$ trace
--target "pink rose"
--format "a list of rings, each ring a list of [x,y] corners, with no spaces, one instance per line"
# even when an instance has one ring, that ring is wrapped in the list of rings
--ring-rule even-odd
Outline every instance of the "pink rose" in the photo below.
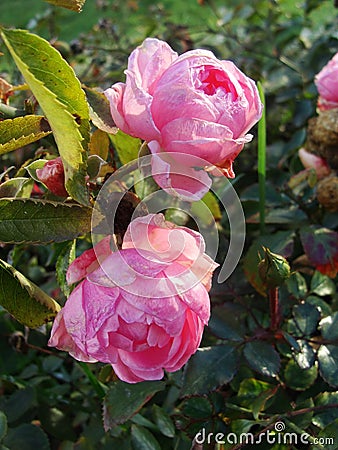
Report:
[[[158,172],[154,178],[160,186],[166,189],[181,189],[185,191],[191,190],[200,197],[208,190],[206,178],[197,171],[188,174],[192,177],[199,175],[201,186],[187,186],[185,176],[176,177],[176,167],[173,171],[171,166],[186,166],[190,171],[196,166],[195,161],[189,160],[190,155],[201,159],[200,167],[210,170],[216,165],[228,177],[234,177],[232,166],[234,159],[252,137],[248,132],[261,117],[262,107],[255,83],[245,75],[230,61],[219,60],[208,50],[193,50],[178,56],[165,42],[149,38],[131,53],[126,74],[126,83],[117,83],[104,92],[110,102],[112,116],[117,126],[127,133],[146,140],[153,155],[164,160],[165,167],[162,177]],[[158,167],[161,162],[155,161]]]
[[[171,372],[180,369],[197,349],[200,343],[204,326],[208,322],[210,314],[210,303],[208,293],[210,287],[212,274],[216,264],[204,254],[204,240],[199,234],[164,221],[163,216],[159,214],[146,216],[132,221],[127,231],[123,249],[113,253],[107,248],[107,242],[94,248],[94,253],[87,253],[89,267],[84,268],[84,258],[79,257],[70,267],[69,272],[77,271],[76,279],[86,276],[72,292],[62,310],[58,314],[53,325],[49,345],[68,352],[75,358],[82,361],[110,363],[121,380],[131,383],[147,380],[155,380],[163,378],[164,370]],[[93,256],[97,249],[100,265],[96,266]],[[69,279],[73,279],[72,275],[68,273]],[[77,262],[81,265],[78,271]],[[140,249],[134,247],[140,245]]]
[[[37,169],[36,174],[40,181],[44,183],[49,190],[54,194],[61,197],[67,197],[68,194],[65,188],[65,182],[64,167],[60,156],[58,158],[51,160],[46,163],[42,169]]]
[[[338,53],[336,53],[334,57],[329,61],[315,77],[315,83],[317,87],[319,94],[318,105],[318,109],[322,111],[335,108],[338,108]]]
[[[331,170],[326,161],[322,158],[314,154],[309,152],[304,148],[299,148],[298,155],[303,165],[307,169],[314,169],[316,173],[318,179],[326,177],[331,171]]]

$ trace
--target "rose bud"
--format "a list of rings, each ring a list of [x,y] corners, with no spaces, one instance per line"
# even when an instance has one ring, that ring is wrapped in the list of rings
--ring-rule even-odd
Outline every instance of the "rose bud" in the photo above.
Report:
[[[68,194],[65,188],[65,182],[64,167],[60,156],[58,158],[51,160],[46,163],[42,169],[37,169],[36,174],[40,181],[54,194],[61,197],[67,197]]]

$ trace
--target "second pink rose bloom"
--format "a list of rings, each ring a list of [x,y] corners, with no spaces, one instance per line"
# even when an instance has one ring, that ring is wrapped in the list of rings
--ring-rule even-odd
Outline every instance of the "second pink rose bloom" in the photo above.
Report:
[[[207,175],[192,169],[197,166],[210,171],[217,167],[219,173],[233,179],[234,175],[232,163],[243,147],[252,137],[248,132],[260,118],[262,113],[262,106],[255,83],[236,67],[232,62],[217,59],[212,52],[205,50],[191,50],[179,56],[164,42],[156,39],[148,38],[130,54],[125,83],[116,83],[104,92],[110,103],[112,117],[119,128],[126,133],[145,140],[154,156],[153,173],[155,179],[162,188],[191,193],[197,198],[201,197],[208,189],[210,185]],[[186,174],[181,168],[186,167]]]

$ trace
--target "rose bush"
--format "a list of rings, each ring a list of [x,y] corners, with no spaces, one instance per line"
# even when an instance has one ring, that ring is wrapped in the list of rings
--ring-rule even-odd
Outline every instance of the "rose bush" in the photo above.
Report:
[[[338,108],[338,52],[333,57],[322,69],[315,77],[315,83],[319,93],[318,105],[318,109],[322,111],[335,108]]]
[[[132,383],[163,378],[164,370],[171,372],[180,369],[197,349],[200,343],[204,326],[209,321],[210,312],[209,293],[212,273],[216,265],[204,252],[203,238],[199,234],[164,221],[162,215],[151,215],[132,221],[127,231],[124,249],[112,253],[106,239],[100,246],[86,252],[73,262],[68,271],[68,280],[77,281],[85,277],[73,291],[54,322],[49,344],[67,352],[80,361],[110,363],[121,380]],[[169,237],[173,232],[175,239]]]
[[[212,52],[205,50],[191,50],[179,56],[164,42],[148,38],[130,56],[126,73],[126,83],[117,83],[105,91],[110,104],[112,117],[119,128],[126,133],[143,139],[147,142],[151,152],[155,156],[154,165],[161,166],[162,176],[155,171],[155,180],[164,189],[172,188],[192,193],[200,197],[208,189],[206,176],[193,169],[197,165],[189,156],[194,156],[201,159],[199,166],[210,171],[216,166],[227,177],[234,177],[232,163],[243,147],[252,137],[248,132],[261,117],[262,107],[255,83],[237,68],[232,61],[218,60]],[[175,175],[177,166],[188,168],[186,174],[179,172],[179,176]],[[195,176],[201,183],[192,182]]]

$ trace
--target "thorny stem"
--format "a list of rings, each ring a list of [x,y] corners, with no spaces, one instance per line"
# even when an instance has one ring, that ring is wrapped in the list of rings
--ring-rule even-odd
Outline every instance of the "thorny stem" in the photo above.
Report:
[[[278,287],[273,288],[269,289],[269,293],[270,315],[270,327],[272,331],[276,331],[279,327],[281,319],[280,311]]]

